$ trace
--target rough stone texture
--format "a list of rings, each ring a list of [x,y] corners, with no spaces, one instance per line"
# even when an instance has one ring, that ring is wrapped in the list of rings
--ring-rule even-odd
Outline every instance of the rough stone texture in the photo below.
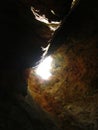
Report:
[[[32,108],[31,105],[22,98],[18,97],[17,99],[11,97],[9,100],[9,96],[7,99],[7,100],[0,99],[0,130],[14,130],[12,129],[17,130],[17,129],[20,130],[33,130],[31,129],[38,130],[56,130],[58,129],[56,125],[54,124],[52,119],[51,119],[49,115],[45,114],[47,113],[45,112],[35,103],[36,102],[32,100]]]
[[[55,36],[55,41],[54,39],[54,43],[63,41],[64,45],[56,51],[53,55],[54,60],[52,73],[53,75],[50,80],[51,81],[44,81],[38,78],[31,74],[29,80],[29,88],[32,95],[35,100],[57,120],[59,125],[62,129],[73,130],[80,130],[78,129],[87,130],[97,130],[98,128],[98,44],[97,46],[98,40],[98,21],[97,10],[98,12],[97,5],[98,5],[97,0],[93,1],[88,1],[81,0],[79,5],[77,9],[70,15],[68,19],[64,22],[62,26]]]
[[[86,130],[89,129],[93,130],[94,129],[98,130],[97,122],[98,118],[97,116],[98,100],[97,102],[98,94],[98,86],[97,88],[98,81],[97,83],[98,77],[97,78],[98,70],[97,66],[98,62],[97,55],[98,49],[96,44],[98,39],[93,37],[94,40],[90,39],[86,41],[85,46],[84,46],[82,41],[76,41],[68,40],[69,45],[65,45],[55,53],[53,57],[55,61],[53,65],[54,68],[52,72],[53,74],[50,81],[41,81],[36,81],[32,80],[32,75],[29,82],[30,89],[32,92],[32,94],[36,101],[45,109],[57,117],[61,122],[61,124],[63,128],[72,129],[70,126],[73,126],[73,130],[74,129],[76,129],[74,127],[79,127]]]
[[[52,41],[53,45],[50,51],[52,50],[53,46],[57,46],[57,44],[65,44],[60,48],[53,54],[55,61],[53,64],[53,70],[51,80],[47,82],[40,79],[36,77],[34,73],[30,75],[29,82],[29,90],[32,96],[36,102],[40,104],[42,108],[50,113],[58,124],[60,128],[68,130],[80,130],[78,129],[87,130],[98,130],[98,44],[98,14],[97,16],[98,8],[98,4],[97,0],[81,0],[77,8],[72,12],[68,18],[64,20],[60,28],[56,32],[54,36]],[[31,66],[31,62],[32,56],[36,60],[35,54],[41,56],[42,53],[39,53],[41,45],[46,45],[51,36],[51,32],[48,32],[49,28],[44,24],[40,23],[34,19],[34,16],[30,10],[29,5],[27,7],[23,1],[18,3],[14,0],[8,0],[7,2],[3,1],[0,5],[0,12],[1,18],[0,25],[1,37],[2,45],[0,49],[0,68],[2,71],[0,79],[1,84],[0,89],[0,94],[2,93],[1,88],[4,88],[5,98],[6,96],[5,89],[9,94],[8,85],[12,89],[13,85],[20,87],[19,89],[23,89],[24,85],[23,77],[19,77],[15,74],[17,74],[17,68],[13,73],[12,67],[17,67],[18,65],[24,68]],[[56,3],[51,1],[47,2],[43,0],[43,2],[50,5],[48,10],[45,12],[47,16],[50,20],[58,20],[65,16],[60,15],[61,12],[64,13],[63,2],[65,2],[60,0]],[[2,108],[2,104],[7,109],[6,104],[1,97],[0,115],[4,116],[0,120],[4,122],[3,118],[6,119],[7,114],[5,113],[5,109]],[[53,9],[57,14],[56,18],[50,15],[50,9]],[[41,9],[42,15],[47,7],[43,5]],[[60,2],[61,7],[58,7]],[[5,68],[8,68],[7,72]],[[16,82],[20,84],[15,84]],[[67,10],[68,12],[69,5]],[[2,54],[2,50],[4,51]],[[17,113],[21,116],[21,114]]]

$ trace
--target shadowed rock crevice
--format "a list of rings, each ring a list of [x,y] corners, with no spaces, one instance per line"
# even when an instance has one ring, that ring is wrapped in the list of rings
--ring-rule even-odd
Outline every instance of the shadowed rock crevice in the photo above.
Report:
[[[51,129],[52,130],[57,130],[57,127],[61,128],[63,130],[97,130],[98,128],[98,86],[98,46],[98,14],[97,16],[98,8],[98,4],[97,0],[80,0],[76,7],[70,11],[72,2],[72,0],[57,0],[59,1],[52,0],[48,1],[44,0],[28,0],[23,1],[15,0],[6,0],[1,2],[0,7],[0,29],[1,33],[0,62],[0,126],[2,129],[21,129],[26,130],[30,129],[45,130]],[[34,69],[29,67],[35,66],[42,57],[43,53],[41,46],[46,47],[49,42],[51,42],[51,44],[48,55],[51,54],[54,60],[52,72],[52,76],[49,81],[45,81],[36,76],[35,77]],[[37,11],[40,16],[45,15],[49,23],[52,21],[62,21],[60,27],[53,33],[53,32],[46,23],[41,22],[36,19],[34,14],[31,10],[31,5]],[[24,97],[27,93],[27,88],[30,94],[24,100]],[[26,81],[28,78],[28,89]],[[28,70],[27,74],[25,74],[27,68]],[[50,114],[53,119],[53,121],[50,118]],[[56,122],[57,126],[56,126],[53,122]],[[49,115],[46,114],[48,111]]]

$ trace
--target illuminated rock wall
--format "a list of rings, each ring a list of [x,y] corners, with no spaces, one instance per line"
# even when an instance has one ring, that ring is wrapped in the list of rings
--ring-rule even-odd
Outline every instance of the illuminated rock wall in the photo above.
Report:
[[[97,46],[98,40],[98,30],[97,1],[95,0],[94,2],[90,1],[86,1],[82,0],[84,1],[81,1],[78,7],[70,16],[67,21],[65,21],[63,25],[57,34],[55,38],[55,43],[61,41],[65,44],[64,45],[56,51],[53,55],[54,60],[52,74],[53,74],[49,81],[44,81],[38,78],[31,74],[29,81],[29,88],[34,99],[47,111],[60,122],[57,124],[59,124],[61,128],[69,130],[76,130],[80,129],[85,130],[97,130],[98,128],[98,44]],[[35,82],[33,81],[36,80]]]

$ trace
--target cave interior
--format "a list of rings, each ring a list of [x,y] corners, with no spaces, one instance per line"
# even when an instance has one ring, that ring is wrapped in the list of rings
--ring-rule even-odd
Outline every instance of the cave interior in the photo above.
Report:
[[[58,126],[62,130],[98,130],[98,1],[96,0],[44,0],[7,0],[6,2],[2,0],[0,7],[0,16],[1,14],[0,23],[1,38],[0,57],[0,68],[1,74],[0,79],[1,85],[0,96],[5,90],[4,86],[7,86],[9,90],[14,91],[11,86],[18,86],[26,84],[21,83],[24,79],[21,78],[21,71],[26,70],[28,86],[28,94],[26,97],[27,103],[28,101],[32,107],[33,100],[37,104],[54,119]],[[46,57],[51,55],[53,59],[51,73],[51,77],[47,80],[43,79],[35,73],[35,69],[40,62],[41,58]],[[43,73],[46,73],[44,67],[43,69]],[[20,87],[17,91],[22,91]]]

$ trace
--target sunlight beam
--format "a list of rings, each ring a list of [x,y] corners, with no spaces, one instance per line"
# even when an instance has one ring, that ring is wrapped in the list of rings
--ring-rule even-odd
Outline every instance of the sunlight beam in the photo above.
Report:
[[[49,56],[45,58],[39,65],[36,69],[35,71],[37,75],[39,75],[42,79],[47,80],[49,79],[51,75],[52,75],[50,71],[51,71],[52,67],[52,63],[53,59],[51,56]]]

